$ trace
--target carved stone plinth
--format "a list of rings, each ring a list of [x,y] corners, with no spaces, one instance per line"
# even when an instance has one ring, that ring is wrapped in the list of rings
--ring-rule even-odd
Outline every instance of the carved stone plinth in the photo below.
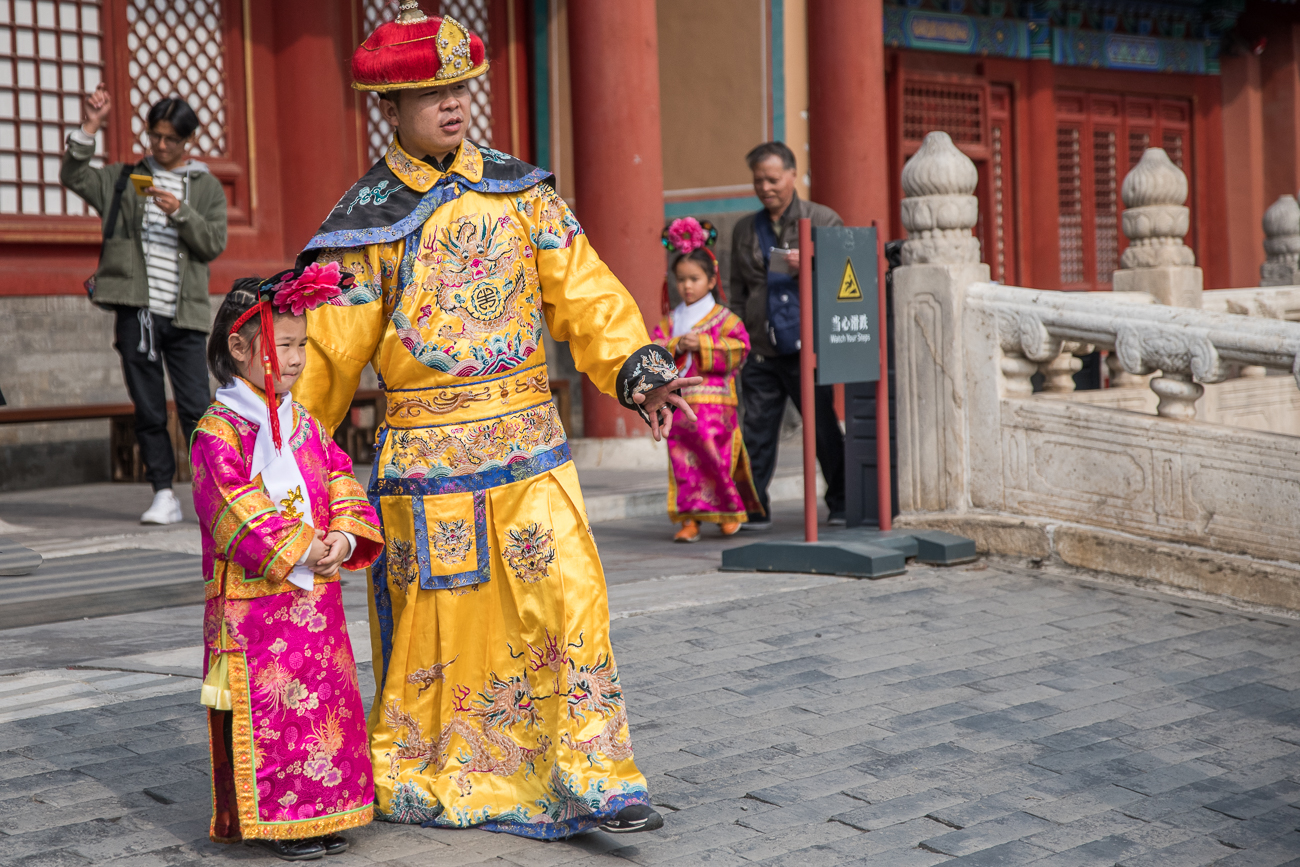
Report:
[[[1283,195],[1266,210],[1263,220],[1266,260],[1261,266],[1261,286],[1275,286],[1294,285],[1300,277],[1296,274],[1300,269],[1300,204],[1293,195]]]
[[[1202,306],[1203,288],[1203,274],[1199,267],[1180,267],[1176,266],[1117,270],[1113,275],[1113,290],[1118,291],[1140,291],[1150,294],[1160,303],[1168,306],[1198,308]]]
[[[978,200],[972,195],[978,182],[978,172],[973,162],[954,145],[946,132],[930,132],[921,147],[904,167],[901,180],[905,197],[901,203],[901,219],[909,234],[901,253],[903,265],[938,264],[978,264],[980,260],[980,243],[970,232],[978,220]]]
[[[1139,162],[1125,178],[1121,192],[1126,209],[1122,216],[1122,229],[1130,243],[1120,259],[1121,269],[1114,272],[1112,286],[1115,291],[1146,291],[1164,305],[1197,308],[1201,306],[1202,276],[1193,252],[1182,240],[1190,229],[1190,210],[1184,205],[1188,192],[1187,178],[1161,148],[1148,148]]]

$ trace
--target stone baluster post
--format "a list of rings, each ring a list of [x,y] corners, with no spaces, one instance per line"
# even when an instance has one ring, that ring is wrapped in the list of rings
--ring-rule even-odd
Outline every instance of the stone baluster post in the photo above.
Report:
[[[1297,274],[1300,269],[1300,205],[1294,195],[1283,195],[1266,210],[1263,219],[1265,238],[1264,245],[1266,260],[1261,266],[1260,286],[1282,286],[1295,285],[1300,278]]]
[[[1188,195],[1188,179],[1161,148],[1148,148],[1139,162],[1125,178],[1121,190],[1125,209],[1122,216],[1122,229],[1130,243],[1121,258],[1121,269],[1113,272],[1114,291],[1146,291],[1165,305],[1201,308],[1202,272],[1195,264],[1195,254],[1182,241],[1190,228],[1190,211],[1184,204]]]
[[[968,382],[965,373],[968,341],[992,343],[986,353],[993,366],[999,364],[996,327],[978,327],[965,321],[965,294],[971,284],[990,280],[988,265],[980,264],[980,243],[970,232],[978,220],[978,201],[973,194],[979,179],[976,168],[943,131],[930,132],[902,171],[902,221],[909,235],[902,248],[902,266],[894,272],[895,357],[898,393],[899,499],[903,512],[963,510],[969,506],[970,461],[964,419]],[[1034,363],[1020,358],[1033,372]]]
[[[1121,269],[1113,273],[1114,291],[1144,291],[1165,305],[1200,308],[1203,279],[1201,269],[1195,266],[1195,255],[1182,241],[1190,226],[1190,210],[1184,204],[1188,195],[1187,177],[1161,148],[1147,148],[1138,164],[1126,176],[1120,191],[1126,208],[1122,216],[1122,228],[1130,243],[1121,258]],[[1148,383],[1159,397],[1158,415],[1186,421],[1195,417],[1195,402],[1203,392],[1203,387],[1193,381],[1189,372],[1163,369],[1161,375]]]

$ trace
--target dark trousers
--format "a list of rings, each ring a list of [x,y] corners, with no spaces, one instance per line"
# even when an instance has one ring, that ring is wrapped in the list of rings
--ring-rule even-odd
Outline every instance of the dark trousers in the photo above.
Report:
[[[146,470],[146,477],[155,491],[171,488],[176,471],[176,461],[167,427],[167,400],[164,382],[164,363],[171,383],[181,429],[187,443],[210,401],[209,385],[206,361],[206,335],[201,332],[175,327],[170,318],[152,315],[152,329],[146,328],[141,315],[147,312],[136,308],[118,308],[116,312],[115,347],[122,359],[124,379],[134,407],[135,433]]]
[[[775,469],[782,421],[787,398],[793,400],[796,409],[801,411],[801,393],[798,355],[776,357],[750,356],[740,375],[745,413],[743,435],[751,463],[755,486],[761,503],[770,516],[768,489]],[[816,386],[815,401],[816,443],[817,458],[828,486],[825,498],[828,509],[835,513],[845,509],[844,444],[834,407],[834,386]]]

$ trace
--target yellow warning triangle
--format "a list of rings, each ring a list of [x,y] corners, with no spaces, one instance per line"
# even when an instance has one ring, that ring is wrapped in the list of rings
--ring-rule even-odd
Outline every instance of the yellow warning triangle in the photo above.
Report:
[[[850,258],[846,260],[846,265],[840,288],[836,299],[843,301],[862,300],[863,295]]]

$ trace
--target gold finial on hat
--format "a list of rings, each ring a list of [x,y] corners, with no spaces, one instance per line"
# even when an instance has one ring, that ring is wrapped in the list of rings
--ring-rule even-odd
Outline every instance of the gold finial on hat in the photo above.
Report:
[[[411,24],[420,23],[427,20],[427,17],[420,7],[418,0],[406,0],[399,5],[398,22],[404,24]]]

